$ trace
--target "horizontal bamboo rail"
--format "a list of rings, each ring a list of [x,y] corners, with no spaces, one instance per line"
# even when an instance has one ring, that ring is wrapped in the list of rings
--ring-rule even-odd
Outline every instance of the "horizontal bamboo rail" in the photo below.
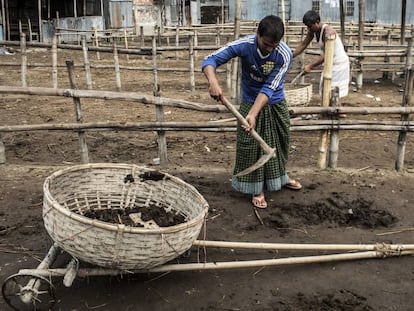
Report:
[[[229,124],[229,122],[209,121],[189,122],[185,121],[177,122],[116,122],[110,122],[61,123],[32,124],[16,125],[4,125],[0,126],[0,132],[42,131],[54,131],[69,130],[73,131],[84,130],[120,130],[131,131],[135,130],[150,131],[199,131],[222,132],[232,132],[236,130],[236,123]],[[406,121],[376,121],[354,120],[330,120],[304,120],[300,121],[296,120],[291,120],[291,131],[341,130],[396,131],[414,132],[414,124],[410,124]]]
[[[132,92],[123,92],[92,90],[70,89],[34,87],[0,86],[0,94],[23,95],[54,96],[59,97],[71,97],[95,99],[108,100],[117,100],[157,105],[170,106],[179,108],[210,112],[228,112],[224,105],[210,105],[165,97],[161,97],[159,102],[156,101],[154,96]],[[313,114],[335,115],[342,114],[359,114],[363,115],[376,114],[409,114],[414,112],[414,107],[407,106],[387,107],[342,107],[344,106],[334,107],[307,106],[309,107],[289,107],[290,115]],[[342,124],[346,124],[350,120],[337,120]]]
[[[163,97],[160,100],[162,101],[156,103],[156,97],[132,92],[121,92],[109,91],[89,90],[67,89],[54,88],[30,87],[0,86],[0,94],[12,94],[29,95],[52,96],[101,99],[104,100],[117,100],[134,102],[138,102],[146,104],[154,104],[166,106],[170,106],[187,109],[210,112],[217,112],[226,111],[226,108],[222,105],[208,105],[181,100]]]

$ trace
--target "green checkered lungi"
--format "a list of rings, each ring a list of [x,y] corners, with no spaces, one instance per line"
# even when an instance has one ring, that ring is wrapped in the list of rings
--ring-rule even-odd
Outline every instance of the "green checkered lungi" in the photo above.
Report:
[[[247,175],[239,177],[234,176],[239,172],[253,165],[264,153],[260,146],[254,138],[243,130],[239,121],[237,127],[237,141],[236,160],[232,180],[232,187],[239,192],[248,194],[257,195],[264,191],[276,191],[281,189],[289,180],[285,167],[288,159],[290,138],[290,117],[286,100],[277,104],[265,106],[258,115],[255,130],[271,148],[276,148],[276,157],[272,158],[263,166]],[[241,114],[245,117],[248,113],[252,105],[245,103],[241,103],[239,110]]]

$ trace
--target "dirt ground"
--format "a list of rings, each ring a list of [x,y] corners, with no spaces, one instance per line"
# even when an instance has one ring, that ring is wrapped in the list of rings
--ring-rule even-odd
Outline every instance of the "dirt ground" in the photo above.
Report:
[[[209,215],[199,238],[210,240],[284,243],[371,244],[381,243],[413,244],[413,217],[414,143],[408,134],[404,171],[398,173],[394,170],[398,133],[374,131],[341,131],[340,152],[337,171],[317,169],[318,132],[292,132],[291,150],[288,167],[290,176],[301,181],[304,187],[301,191],[284,190],[268,194],[269,209],[258,211],[263,225],[252,208],[249,197],[236,193],[231,189],[230,180],[235,151],[235,132],[167,132],[169,166],[162,168],[155,164],[158,156],[157,136],[155,132],[121,131],[96,131],[86,133],[91,162],[135,163],[171,173],[197,188],[209,203]],[[61,278],[53,278],[56,296],[55,310],[342,310],[413,310],[414,257],[410,256],[233,269],[79,278],[69,287],[63,286]],[[2,137],[6,150],[7,164],[0,166],[0,279],[2,283],[21,269],[35,268],[44,257],[52,242],[45,231],[42,218],[43,181],[54,171],[80,163],[77,133],[53,131],[3,133]],[[74,122],[73,101],[69,98],[13,95],[0,96],[0,125]],[[149,121],[155,118],[155,106],[128,102],[85,99],[81,102],[85,122],[102,121]],[[400,106],[402,101],[402,77],[397,77],[393,82],[382,79],[382,73],[366,74],[362,90],[350,93],[342,102],[344,106]],[[173,262],[205,260],[211,262],[252,260],[330,254],[330,252],[302,251],[274,251],[208,248],[204,250],[194,247],[185,258],[178,258]],[[189,92],[190,81],[186,73],[159,72],[162,96],[215,105],[208,96],[204,77],[199,73],[196,77],[196,92]],[[152,73],[122,70],[122,90],[152,95]],[[226,119],[232,117],[229,113],[210,113],[165,107],[165,119],[170,121]],[[92,69],[93,89],[115,90],[114,72],[103,69]],[[28,86],[51,87],[50,68],[30,67],[28,71]],[[59,88],[69,88],[64,60],[75,59],[75,65],[80,65],[82,58],[79,52],[59,51]],[[20,68],[2,65],[0,69],[0,85],[16,86],[20,84]],[[51,62],[48,52],[32,49],[28,53],[29,63]],[[173,68],[188,62],[184,55],[179,62],[172,56],[161,55],[158,65]],[[130,56],[129,66],[151,66],[151,60]],[[86,89],[83,68],[76,67],[78,88]],[[310,74],[305,80],[313,84],[316,95],[319,74]],[[19,62],[18,54],[1,56],[1,62]],[[64,268],[67,258],[63,253],[55,265]],[[102,55],[102,64],[111,64],[110,55]],[[11,309],[1,297],[0,310]],[[97,64],[96,55],[90,54],[91,64]],[[314,95],[312,103],[318,105],[318,96]],[[362,116],[366,118],[385,118],[381,116]]]

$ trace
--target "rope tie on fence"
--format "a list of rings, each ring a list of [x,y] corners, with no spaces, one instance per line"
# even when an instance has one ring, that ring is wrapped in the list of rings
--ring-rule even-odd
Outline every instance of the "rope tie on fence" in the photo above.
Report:
[[[375,246],[374,250],[378,253],[379,257],[384,258],[394,256],[402,256],[403,246],[398,244],[396,248],[391,247],[391,245],[390,244],[382,243],[376,243]]]

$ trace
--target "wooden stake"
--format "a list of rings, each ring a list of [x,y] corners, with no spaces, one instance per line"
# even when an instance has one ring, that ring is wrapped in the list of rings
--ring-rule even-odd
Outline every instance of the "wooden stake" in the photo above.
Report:
[[[86,36],[83,35],[81,39],[82,40],[82,44],[83,56],[84,66],[86,77],[86,79],[87,89],[91,90],[92,88],[92,82],[90,66],[88,55],[88,48],[86,42]]]
[[[334,129],[336,130],[331,130],[329,149],[329,162],[328,166],[333,169],[337,169],[339,150],[339,129]],[[335,108],[339,106],[339,89],[337,86],[332,92],[332,94],[330,104],[331,107]],[[331,116],[337,120],[339,119],[338,115],[334,116]]]
[[[405,76],[405,81],[402,106],[406,107],[411,105],[412,94],[414,77],[412,67],[413,38],[409,38],[409,42],[406,65]],[[406,145],[407,135],[407,131],[400,131],[397,144],[397,158],[395,168],[397,171],[401,171],[403,169],[404,163]],[[409,114],[402,114],[401,119],[402,123],[403,122],[409,123]]]
[[[57,36],[55,33],[52,38],[52,84],[53,88],[57,88],[58,86],[58,70],[57,51]]]
[[[80,149],[81,163],[84,164],[89,163],[88,147],[87,146],[86,140],[85,133],[83,130],[79,130],[78,133],[79,137]],[[83,118],[81,108],[81,102],[79,97],[73,97],[73,101],[75,110],[76,120],[79,123],[83,123]],[[74,71],[74,65],[73,61],[66,61],[71,87],[76,90],[76,85]]]
[[[194,92],[195,90],[195,83],[194,66],[195,68],[194,62],[195,64],[194,55],[194,44],[193,37],[191,34],[189,37],[189,50],[190,68],[190,83],[191,91]]]
[[[154,100],[156,104],[156,122],[163,122],[164,118],[164,110],[161,104],[161,98],[160,87],[158,78],[157,65],[157,45],[156,40],[157,42],[155,35],[152,38],[152,48],[153,66],[154,88],[153,90]],[[161,168],[167,166],[168,162],[167,154],[167,150],[166,131],[162,130],[157,131],[158,138],[159,154]]]
[[[99,41],[98,32],[96,28],[93,28],[94,34],[94,42],[96,47],[99,47]],[[100,54],[99,50],[96,50],[96,54],[97,60],[98,60],[102,59],[100,58]]]
[[[116,88],[118,92],[121,91],[121,81],[120,68],[119,63],[118,50],[115,38],[112,38],[113,46],[113,54],[115,70],[116,82]]]
[[[20,41],[21,57],[22,61],[21,66],[21,79],[22,87],[27,87],[27,57],[26,38],[25,33],[21,32],[20,35]]]

